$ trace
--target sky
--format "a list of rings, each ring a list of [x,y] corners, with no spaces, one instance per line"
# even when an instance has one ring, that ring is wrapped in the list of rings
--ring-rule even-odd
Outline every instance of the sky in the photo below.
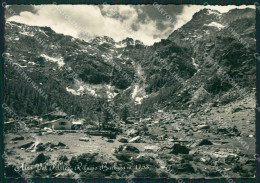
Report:
[[[223,13],[235,8],[243,9],[248,7],[255,8],[254,6],[237,6],[233,5],[225,6],[211,6],[189,5],[161,5],[159,9],[163,9],[165,13],[161,13],[152,5],[72,5],[38,5],[34,6],[30,5],[13,5],[7,7],[5,16],[7,21],[13,21],[31,25],[51,27],[55,32],[83,39],[87,41],[98,36],[107,36],[111,37],[116,41],[120,41],[128,37],[141,41],[145,44],[150,45],[168,37],[172,32],[191,20],[192,16],[197,12],[205,8],[218,10]]]

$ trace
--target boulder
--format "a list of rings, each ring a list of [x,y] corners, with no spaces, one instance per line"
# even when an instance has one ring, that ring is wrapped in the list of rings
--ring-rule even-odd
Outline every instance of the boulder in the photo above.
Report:
[[[44,151],[46,149],[46,145],[42,144],[44,143],[40,143],[38,144],[37,144],[36,148],[36,152]]]
[[[199,159],[200,161],[207,165],[212,165],[212,161],[213,161],[212,157],[208,155],[205,155]]]
[[[173,148],[172,146],[172,151],[169,153],[174,154],[189,154],[190,149],[185,146],[178,144],[174,144]]]
[[[36,156],[36,157],[31,164],[33,165],[37,164],[44,163],[49,159],[51,158],[48,156],[46,156],[42,153],[40,153],[40,154]]]
[[[140,152],[138,148],[137,150],[137,148],[133,146],[128,145],[124,147],[124,150],[133,152],[138,153]]]
[[[231,112],[234,113],[238,112],[244,109],[243,107],[235,107],[237,108],[232,108]]]
[[[60,147],[65,147],[66,145],[64,143],[60,142],[56,145]]]
[[[129,143],[140,143],[141,141],[141,137],[139,136],[137,136],[135,137],[130,140],[129,139]]]
[[[98,153],[84,153],[78,156],[73,156],[70,161],[70,163],[69,161],[70,166],[74,172],[79,173],[84,171],[84,169],[82,169],[76,168],[80,166],[81,167],[87,167],[85,166],[92,167],[97,167],[101,166],[102,162],[99,162],[98,163],[97,158]]]
[[[61,135],[65,134],[63,133],[65,132],[60,131],[56,134]]]
[[[154,152],[158,151],[159,147],[157,146],[145,146],[144,148],[146,152]]]
[[[241,134],[241,133],[237,128],[235,125],[232,129],[231,127],[231,135],[234,136],[240,136]]]
[[[171,157],[168,161],[167,159],[167,164],[171,165],[174,164],[176,165],[181,164],[182,158],[179,156],[175,156],[177,157]]]
[[[13,141],[24,140],[24,137],[22,136],[18,136],[12,139],[11,140]]]
[[[207,170],[207,172],[205,172],[208,177],[221,177],[222,176],[220,172],[218,170],[217,172],[214,168],[212,169]]]
[[[200,130],[205,129],[209,129],[211,127],[208,125],[199,125],[198,128]]]
[[[198,146],[209,145],[213,145],[213,143],[207,139],[203,139],[198,145]]]
[[[115,156],[118,160],[126,162],[130,162],[133,156],[133,154],[128,152],[121,152],[116,154],[115,155]]]
[[[158,168],[159,166],[156,161],[155,158],[151,157],[153,156],[144,155],[140,155],[134,159],[133,160],[133,164],[136,165],[142,165],[146,166],[147,165],[152,165],[150,166],[154,168],[156,167]]]
[[[195,113],[191,113],[188,117],[189,118],[193,118],[196,114]]]
[[[77,176],[78,175],[71,170],[67,170],[69,171],[61,172],[58,173],[54,176],[57,178],[66,178],[75,179]]]
[[[43,130],[46,131],[51,132],[54,131],[50,128],[46,127],[45,126]]]
[[[36,145],[36,150],[37,152],[46,150],[47,149],[52,149],[50,148],[54,149],[58,149],[60,147],[66,147],[66,145],[64,143],[60,142],[58,144],[54,144],[50,142],[48,142],[44,144],[42,143],[40,143]]]
[[[118,140],[118,141],[122,143],[128,143],[128,139],[124,137],[123,137]]]
[[[112,139],[107,139],[106,141],[110,143],[113,143],[115,141]]]
[[[228,134],[229,133],[227,128],[223,127],[219,127],[217,130],[218,133]]]
[[[19,146],[19,148],[23,148],[26,149],[30,147],[34,144],[34,142],[31,142],[27,143],[23,145]]]
[[[68,160],[67,156],[65,155],[59,155],[58,159],[57,157],[58,161],[64,162],[67,162]]]
[[[120,145],[118,149],[117,148],[115,152],[117,153],[118,152],[127,151],[137,153],[141,152],[139,151],[140,150],[135,147],[131,145]]]
[[[127,135],[130,137],[134,137],[138,135],[140,133],[136,130],[134,129],[130,129],[132,130],[127,131]]]
[[[10,164],[5,167],[5,171],[6,177],[12,178],[16,178],[21,177],[22,173],[19,169],[17,172],[17,168],[19,167],[14,166],[16,165]]]
[[[182,162],[181,166],[175,167],[177,168],[177,172],[180,173],[195,173],[195,170],[193,166],[190,162],[186,161],[184,162]]]
[[[225,158],[225,163],[229,165],[233,163],[237,163],[239,160],[239,156],[229,155]]]
[[[81,138],[78,140],[81,141],[89,142],[89,138],[85,137]]]
[[[235,136],[240,136],[241,134],[241,133],[237,128],[235,125],[233,128],[229,127],[228,128],[224,127],[220,127],[217,129],[217,133],[221,133],[226,135],[230,137]]]

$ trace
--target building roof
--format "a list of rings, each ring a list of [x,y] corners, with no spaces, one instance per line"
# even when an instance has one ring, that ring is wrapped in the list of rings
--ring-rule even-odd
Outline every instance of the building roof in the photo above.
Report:
[[[49,121],[47,122],[41,123],[41,125],[54,123],[55,122],[61,121],[61,120],[66,122],[70,122],[70,121],[62,119],[58,119],[56,120]]]

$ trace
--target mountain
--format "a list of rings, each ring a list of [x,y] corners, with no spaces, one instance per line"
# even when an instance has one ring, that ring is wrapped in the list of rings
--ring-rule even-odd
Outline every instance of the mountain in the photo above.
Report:
[[[253,56],[256,51],[255,40],[255,13],[253,9],[235,9],[223,14],[215,10],[203,9],[193,15],[192,19],[179,29],[174,31],[169,37],[151,46],[145,46],[141,41],[128,38],[118,42],[107,36],[94,38],[88,42],[68,36],[56,33],[48,27],[30,26],[14,22],[7,22],[5,29],[5,54],[9,62],[5,62],[5,102],[21,115],[42,115],[53,110],[52,104],[57,103],[62,110],[69,114],[94,119],[102,112],[102,103],[110,103],[114,111],[120,111],[125,105],[129,108],[131,115],[146,116],[155,111],[152,107],[155,104],[164,110],[181,109],[186,108],[195,109],[206,103],[211,103],[215,105],[222,105],[245,97],[241,92],[253,95],[255,85],[255,65]],[[21,71],[18,72],[10,62],[13,62],[32,79],[30,83],[25,78]],[[47,102],[32,85],[32,83],[44,91],[48,96]]]

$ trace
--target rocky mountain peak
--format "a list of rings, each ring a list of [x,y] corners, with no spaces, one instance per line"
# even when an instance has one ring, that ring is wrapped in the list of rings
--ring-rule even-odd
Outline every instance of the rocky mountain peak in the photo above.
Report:
[[[97,37],[91,40],[90,39],[90,43],[99,45],[106,44],[115,44],[115,42],[113,38],[106,36],[102,36],[104,37]]]
[[[143,42],[139,41],[140,40],[135,40],[132,38],[126,37],[128,38],[126,38],[121,41],[120,41],[117,43],[118,47],[124,47],[131,46],[140,45],[144,45]]]

